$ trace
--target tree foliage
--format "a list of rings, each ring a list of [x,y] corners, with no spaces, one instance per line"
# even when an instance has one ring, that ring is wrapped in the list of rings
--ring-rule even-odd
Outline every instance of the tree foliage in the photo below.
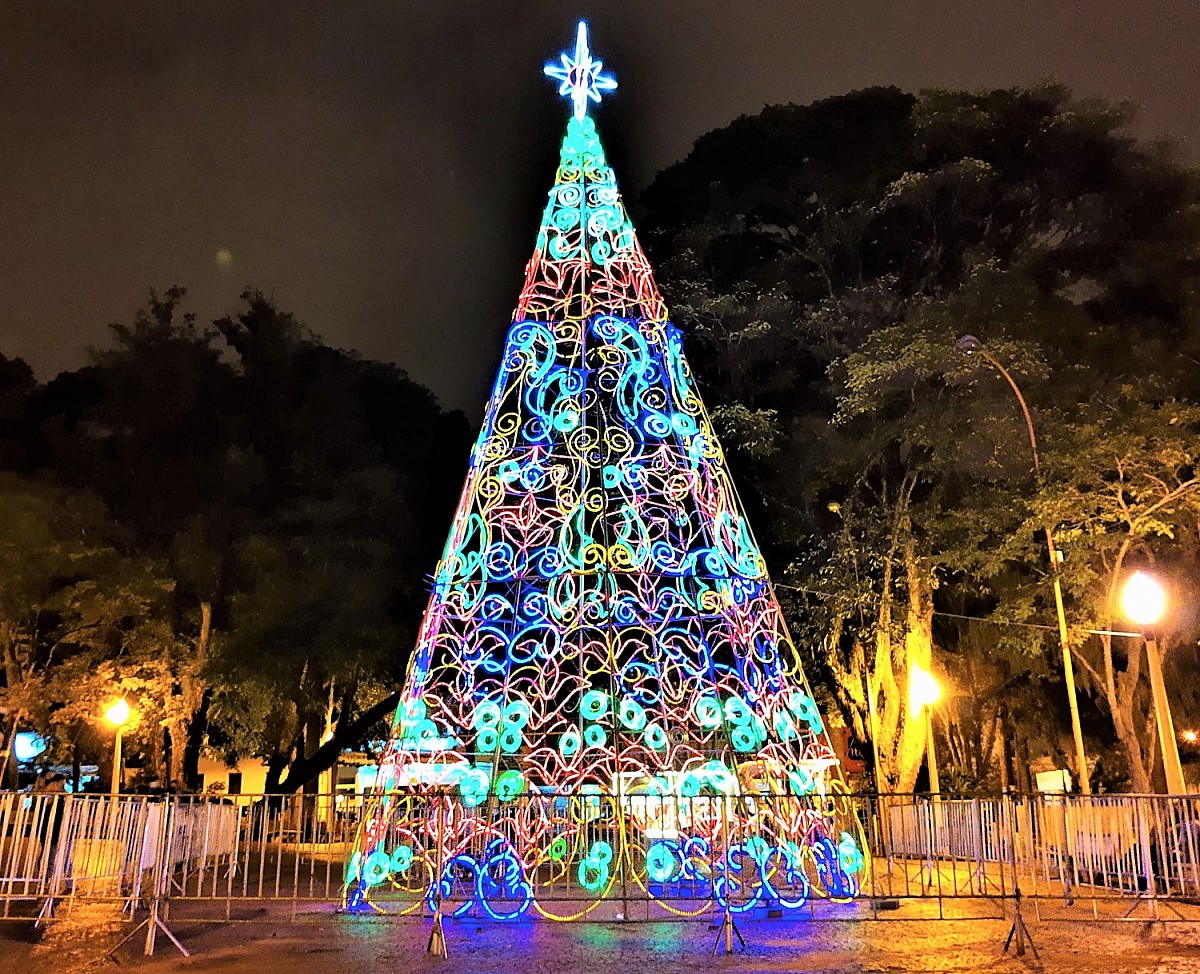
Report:
[[[994,756],[1032,747],[1069,760],[1060,735],[1033,715],[1059,712],[1052,601],[1044,528],[1050,526],[1060,550],[1074,650],[1083,669],[1092,753],[1116,737],[1129,783],[1144,789],[1150,771],[1144,714],[1140,646],[1111,649],[1112,640],[1086,630],[1115,628],[1112,594],[1128,563],[1154,561],[1169,575],[1194,570],[1197,517],[1193,447],[1197,434],[1197,273],[1200,268],[1200,183],[1161,146],[1138,143],[1129,133],[1130,107],[1074,98],[1063,86],[1049,84],[985,92],[867,90],[805,106],[776,106],[702,137],[687,159],[662,173],[644,195],[660,277],[719,422],[775,572],[803,593],[790,600],[791,620],[849,725],[863,740],[876,737],[886,785],[906,790],[915,782],[923,745],[905,702],[909,668],[932,664],[971,697],[944,707],[946,742],[975,780],[996,781]],[[1009,371],[1030,406],[1042,463],[1037,472],[1022,408],[1005,380],[982,356],[965,356],[956,343],[967,332]],[[1171,647],[1195,644],[1198,620],[1184,612],[1166,638]],[[938,613],[982,617],[988,624],[942,624]],[[1019,685],[1022,706],[1007,706],[1005,696]]]
[[[112,325],[112,345],[92,352],[92,364],[39,387],[20,361],[0,361],[0,444],[6,469],[0,488],[5,511],[0,592],[0,642],[5,658],[3,704],[9,719],[48,733],[63,747],[97,759],[105,750],[99,714],[107,700],[125,694],[139,720],[128,732],[134,756],[156,777],[182,778],[202,750],[229,759],[261,757],[269,764],[271,787],[292,790],[308,784],[346,748],[361,746],[394,699],[415,631],[469,445],[465,418],[441,411],[432,395],[397,368],[331,348],[256,291],[244,294],[244,312],[202,328],[183,308],[185,291],[173,288],[152,298],[130,325]]]

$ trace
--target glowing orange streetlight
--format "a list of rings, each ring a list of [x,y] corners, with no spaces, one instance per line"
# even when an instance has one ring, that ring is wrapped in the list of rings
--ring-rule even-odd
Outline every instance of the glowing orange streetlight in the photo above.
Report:
[[[1168,794],[1187,794],[1169,702],[1165,689],[1160,657],[1154,627],[1164,615],[1167,607],[1167,595],[1161,584],[1151,575],[1140,571],[1133,574],[1124,584],[1121,594],[1121,607],[1126,618],[1141,627],[1147,650],[1148,667],[1157,726],[1162,754]]]
[[[940,794],[940,788],[935,749],[932,719],[932,706],[941,699],[942,691],[935,677],[918,664],[913,664],[910,669],[909,692],[909,704],[910,716],[914,719],[920,716],[921,710],[925,710],[926,736],[926,752],[929,774],[930,792],[935,798]]]
[[[104,713],[105,719],[115,727],[116,732],[115,736],[111,791],[114,796],[118,795],[123,781],[122,756],[122,738],[124,728],[131,718],[131,710],[126,700],[122,697],[110,705]]]

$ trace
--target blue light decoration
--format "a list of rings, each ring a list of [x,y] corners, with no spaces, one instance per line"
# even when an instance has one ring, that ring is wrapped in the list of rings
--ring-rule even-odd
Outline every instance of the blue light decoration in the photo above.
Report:
[[[545,68],[573,104],[552,189],[455,515],[347,876],[347,905],[407,912],[426,906],[497,920],[536,914],[559,920],[586,915],[614,889],[636,886],[670,915],[699,915],[716,903],[733,913],[764,906],[796,910],[815,896],[841,901],[856,895],[864,860],[821,719],[683,352],[682,335],[670,322],[586,106],[617,85],[588,51],[586,25],[580,24],[574,53]]]
[[[33,732],[27,731],[20,731],[15,734],[13,742],[13,755],[19,763],[27,763],[33,761],[47,749],[47,740]]]

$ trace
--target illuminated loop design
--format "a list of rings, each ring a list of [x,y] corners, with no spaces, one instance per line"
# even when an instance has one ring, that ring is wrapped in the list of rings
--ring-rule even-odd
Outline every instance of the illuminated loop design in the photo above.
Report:
[[[503,920],[535,911],[561,920],[581,913],[562,905],[582,896],[593,904],[634,884],[672,914],[697,915],[716,901],[728,910],[801,906],[813,895],[839,900],[854,897],[864,864],[855,826],[829,777],[834,758],[712,427],[622,201],[592,120],[578,106],[604,87],[581,26],[575,57],[548,72],[569,87],[577,110],[567,125],[556,176],[417,643],[369,808],[347,871],[347,905],[410,910],[438,900],[445,911]]]

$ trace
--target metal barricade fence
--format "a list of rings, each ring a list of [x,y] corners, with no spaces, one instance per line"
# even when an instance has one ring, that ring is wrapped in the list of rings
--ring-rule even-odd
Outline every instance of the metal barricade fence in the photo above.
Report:
[[[1061,894],[1064,900],[1085,899],[1091,903],[1095,915],[1100,916],[1099,902],[1128,899],[1135,905],[1152,903],[1151,915],[1160,918],[1156,907],[1159,903],[1193,905],[1200,900],[1200,796],[1138,796],[1122,795],[1076,796],[1047,795],[1034,799],[1016,799],[1020,821],[1016,838],[1023,862],[1028,863],[1033,898],[1050,900]],[[1172,914],[1180,915],[1175,905],[1171,907]]]
[[[4,900],[4,915],[8,917],[13,901],[43,899],[48,895],[56,854],[57,839],[61,826],[62,803],[58,796],[36,796],[12,792],[0,794],[0,895]]]
[[[957,800],[908,795],[754,796],[712,797],[581,795],[515,797],[500,815],[495,802],[468,808],[444,795],[399,794],[409,858],[375,890],[373,909],[397,917],[422,918],[443,901],[474,916],[467,872],[443,860],[451,847],[462,862],[486,863],[489,842],[516,827],[545,837],[546,856],[522,867],[536,895],[536,915],[556,919],[713,918],[723,911],[713,892],[717,874],[735,878],[725,852],[697,844],[690,865],[663,881],[647,867],[654,835],[688,832],[700,822],[717,831],[738,816],[774,822],[781,849],[791,829],[799,838],[815,801],[836,803],[837,819],[857,831],[864,858],[851,899],[811,894],[793,914],[815,919],[1000,917],[1029,901],[1041,919],[1112,919],[1145,911],[1155,919],[1200,919],[1200,796],[1019,796]],[[328,914],[340,906],[357,833],[369,811],[369,799],[352,795],[178,796],[83,796],[0,793],[0,892],[4,917],[43,915],[76,901],[105,900],[126,909],[149,908],[156,924],[160,906],[192,921]],[[762,868],[784,901],[817,884],[812,854],[793,871],[778,851]],[[729,888],[738,909],[771,908],[735,882]],[[588,865],[578,850],[608,849],[611,859]]]

